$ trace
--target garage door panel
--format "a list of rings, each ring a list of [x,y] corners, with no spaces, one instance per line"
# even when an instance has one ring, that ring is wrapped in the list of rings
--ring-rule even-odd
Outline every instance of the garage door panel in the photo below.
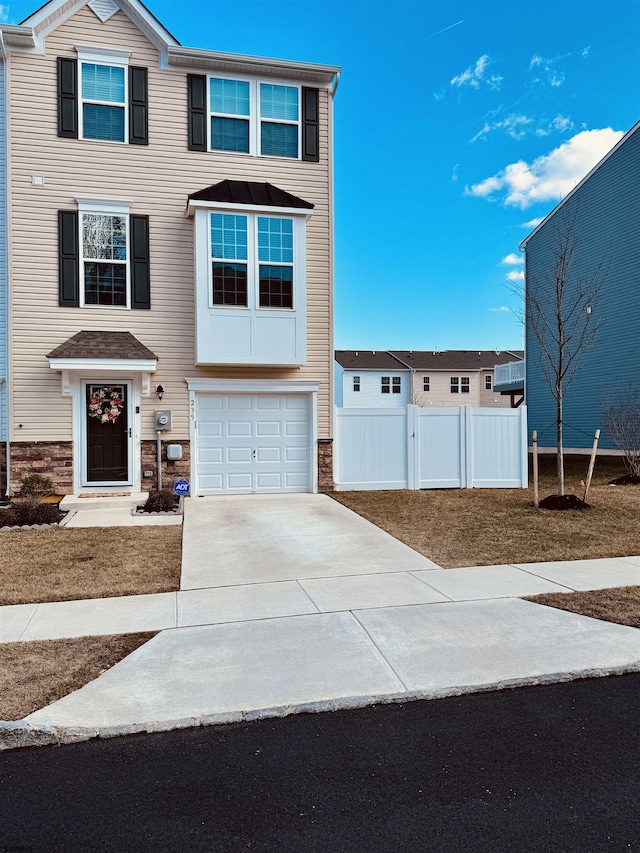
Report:
[[[226,406],[222,406],[229,411],[252,411],[254,407],[253,405],[254,397],[247,395],[231,395],[226,398]]]
[[[216,448],[213,447],[209,448],[200,448],[197,455],[198,462],[202,464],[211,463],[221,463],[223,460],[223,449],[219,447]]]
[[[227,486],[228,490],[252,490],[252,474],[248,472],[246,473],[230,473],[227,477]]]
[[[309,491],[312,484],[310,442],[310,395],[228,394],[200,392],[196,394],[196,422],[195,484],[197,494],[215,494],[251,492]]]
[[[247,447],[228,447],[226,457],[228,463],[252,463],[252,449]]]
[[[279,421],[269,421],[261,420],[256,423],[256,437],[262,437],[267,436],[269,437],[282,435],[282,423]]]
[[[257,447],[256,459],[257,463],[273,463],[271,462],[279,463],[283,461],[283,457],[282,448],[278,447]]]
[[[202,421],[200,431],[202,436],[213,437],[221,437],[223,434],[223,423],[216,421]]]
[[[230,437],[251,437],[253,433],[253,425],[251,421],[245,420],[239,421],[238,419],[227,422],[226,435]]]

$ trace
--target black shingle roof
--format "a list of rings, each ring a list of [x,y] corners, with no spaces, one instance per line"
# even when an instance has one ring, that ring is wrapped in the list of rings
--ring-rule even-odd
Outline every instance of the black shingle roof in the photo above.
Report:
[[[308,209],[313,209],[314,205],[304,200],[268,183],[231,180],[225,180],[188,196],[189,201],[210,201],[240,204]]]

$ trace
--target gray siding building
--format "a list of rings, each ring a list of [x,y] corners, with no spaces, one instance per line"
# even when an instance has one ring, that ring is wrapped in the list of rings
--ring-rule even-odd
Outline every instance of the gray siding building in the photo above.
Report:
[[[604,430],[602,407],[618,390],[628,389],[630,384],[640,386],[640,125],[639,121],[603,159],[556,207],[520,245],[525,253],[525,279],[528,292],[541,294],[555,272],[557,251],[561,239],[570,232],[576,243],[568,277],[569,304],[577,283],[597,277],[602,284],[596,304],[581,309],[594,311],[591,319],[598,327],[594,343],[584,354],[564,400],[564,448],[579,450],[591,447],[595,430],[602,428],[601,449],[613,449],[612,441]],[[555,447],[556,404],[542,369],[544,355],[532,327],[531,311],[526,319],[526,401],[528,408],[529,434],[536,428],[540,447]]]

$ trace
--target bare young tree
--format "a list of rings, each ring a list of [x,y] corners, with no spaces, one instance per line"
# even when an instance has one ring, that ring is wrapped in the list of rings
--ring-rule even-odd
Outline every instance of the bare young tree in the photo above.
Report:
[[[617,389],[602,406],[602,413],[604,426],[616,449],[620,451],[629,474],[640,479],[640,387],[630,385],[625,389]]]
[[[540,366],[556,404],[556,433],[557,489],[559,496],[565,495],[563,448],[563,405],[568,390],[579,368],[583,356],[593,343],[601,321],[597,319],[596,309],[607,272],[605,262],[601,260],[591,267],[576,269],[575,254],[578,243],[575,230],[575,218],[568,220],[565,213],[557,227],[555,244],[548,264],[542,273],[531,278],[528,274],[521,291],[528,333],[534,336],[540,348]]]

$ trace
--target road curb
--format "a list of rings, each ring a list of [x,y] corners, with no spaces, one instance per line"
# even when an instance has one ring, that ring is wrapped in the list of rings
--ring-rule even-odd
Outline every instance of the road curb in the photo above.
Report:
[[[147,734],[189,728],[209,726],[276,718],[299,714],[354,709],[373,705],[448,698],[465,695],[543,685],[640,672],[640,661],[632,664],[603,668],[593,668],[572,672],[564,672],[512,679],[480,685],[465,685],[428,691],[410,691],[388,694],[343,697],[243,711],[233,711],[118,726],[92,727],[75,726],[67,727],[44,724],[36,726],[24,721],[0,721],[0,752],[28,747],[57,746],[86,741],[97,738],[103,739],[136,734]]]

